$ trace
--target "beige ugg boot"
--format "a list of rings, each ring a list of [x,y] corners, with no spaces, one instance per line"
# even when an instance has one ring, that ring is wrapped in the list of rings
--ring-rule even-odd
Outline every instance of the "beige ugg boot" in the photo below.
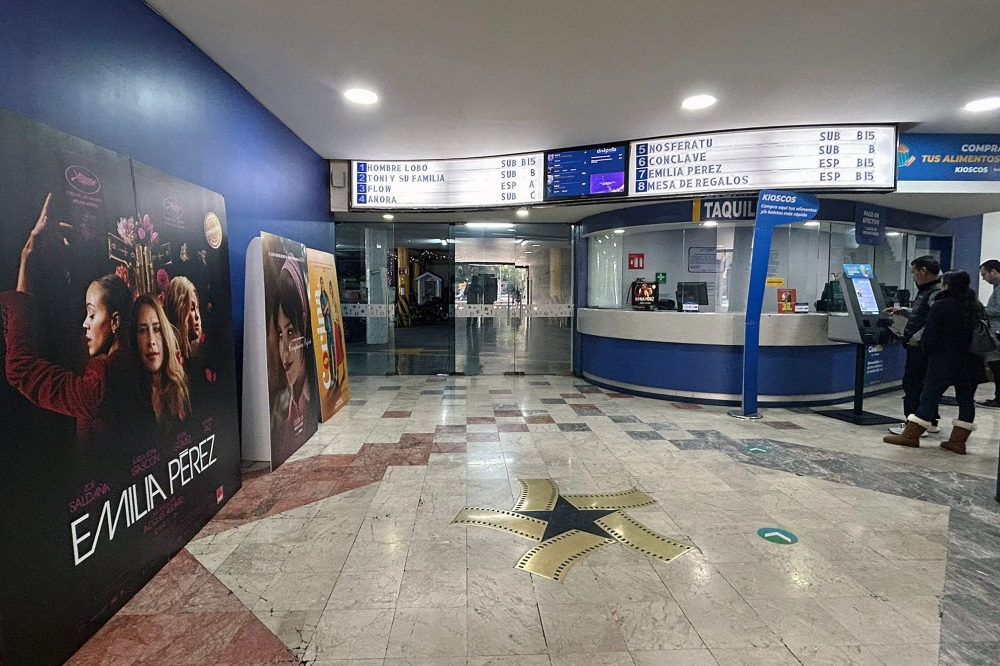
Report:
[[[971,434],[976,428],[975,424],[961,421],[957,419],[953,421],[953,428],[948,440],[940,444],[941,448],[963,455],[966,454],[966,442]]]
[[[923,420],[912,414],[907,417],[906,425],[903,432],[898,435],[889,435],[883,438],[884,442],[896,445],[917,448],[920,446],[919,438],[931,425],[931,423]]]

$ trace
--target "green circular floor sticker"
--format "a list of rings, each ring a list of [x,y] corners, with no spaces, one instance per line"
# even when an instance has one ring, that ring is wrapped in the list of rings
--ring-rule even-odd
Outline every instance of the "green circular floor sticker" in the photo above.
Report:
[[[796,543],[798,540],[794,534],[786,530],[771,527],[760,528],[757,532],[758,536],[770,542],[781,545],[790,545]]]

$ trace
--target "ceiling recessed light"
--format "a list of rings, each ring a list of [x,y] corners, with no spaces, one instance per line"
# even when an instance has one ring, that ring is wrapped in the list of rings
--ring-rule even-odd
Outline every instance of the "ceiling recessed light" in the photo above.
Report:
[[[526,239],[520,241],[520,244],[522,247],[528,244],[529,242],[530,241]]]
[[[384,220],[390,221],[394,219],[394,215],[390,214],[383,214],[383,216],[382,216]]]
[[[897,237],[901,235],[901,232],[896,231],[886,232],[886,236],[891,237]]]
[[[470,228],[497,229],[510,229],[514,227],[513,223],[507,222],[469,222],[465,225]]]
[[[708,227],[716,227],[718,224],[718,222],[714,220],[708,220],[703,222],[703,226]]]
[[[818,227],[820,226],[820,222],[816,221],[809,221],[804,223],[804,226],[809,227]]]
[[[378,101],[378,97],[375,92],[361,88],[353,88],[345,91],[344,96],[347,100],[357,104],[368,105],[374,104]]]
[[[619,234],[620,235],[625,233],[625,230],[623,229],[616,229],[612,232],[615,234]]]
[[[532,247],[540,247],[540,244],[532,244]]]
[[[516,211],[516,213],[517,217],[524,218],[528,217],[529,215],[529,210],[526,208],[521,208]]]
[[[689,110],[698,110],[707,108],[713,106],[717,101],[716,97],[709,95],[703,94],[689,97],[682,101],[682,108]]]
[[[533,252],[531,251],[525,251],[524,254],[530,254]]]
[[[975,112],[982,112],[1000,109],[1000,97],[989,97],[968,102],[964,107],[964,111]]]

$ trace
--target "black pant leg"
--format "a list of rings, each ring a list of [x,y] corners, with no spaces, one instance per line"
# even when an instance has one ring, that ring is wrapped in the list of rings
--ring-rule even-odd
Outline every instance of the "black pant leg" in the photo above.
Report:
[[[990,370],[994,377],[995,387],[995,399],[1000,401],[1000,360],[995,361],[990,361],[988,364]]]
[[[926,356],[920,348],[907,346],[906,351],[906,360],[902,384],[904,394],[903,403],[904,417],[916,413],[920,403],[920,398],[927,372],[928,364]]]

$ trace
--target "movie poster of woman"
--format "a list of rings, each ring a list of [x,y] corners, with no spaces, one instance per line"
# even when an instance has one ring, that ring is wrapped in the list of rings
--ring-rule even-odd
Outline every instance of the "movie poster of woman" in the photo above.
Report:
[[[267,233],[261,234],[264,275],[268,392],[271,418],[271,469],[276,468],[304,444],[318,430],[320,394],[318,390],[308,292],[309,288],[305,246],[300,243]]]
[[[307,253],[311,308],[314,342],[314,350],[321,407],[321,420],[326,422],[349,401],[349,391],[342,315],[335,259],[332,254],[308,248]]]
[[[17,115],[0,110],[0,310],[4,332],[0,348],[0,452],[0,544],[0,664],[61,664],[180,550],[239,487],[239,449],[224,201],[219,195]],[[175,281],[188,294],[183,306],[169,307]],[[201,473],[176,473],[198,454]],[[171,316],[184,308],[185,318]]]

